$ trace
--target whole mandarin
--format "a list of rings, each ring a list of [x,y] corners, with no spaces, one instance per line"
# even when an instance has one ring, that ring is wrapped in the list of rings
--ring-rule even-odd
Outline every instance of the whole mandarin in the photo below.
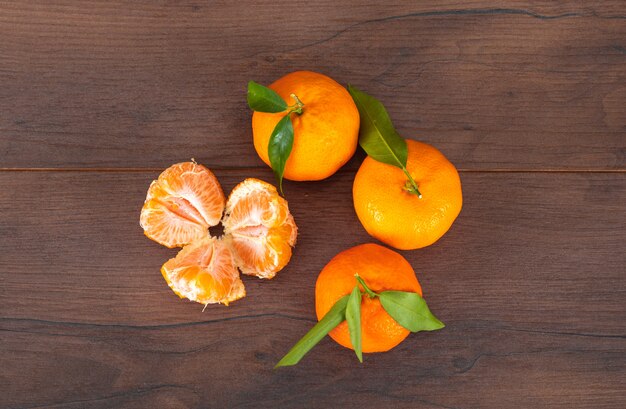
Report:
[[[402,169],[375,160],[368,156],[364,160],[355,177],[353,185],[353,202],[356,213],[361,223],[370,235],[395,248],[405,250],[421,248],[433,244],[447,232],[462,209],[462,194],[460,178],[454,165],[438,150],[431,145],[407,139],[408,157],[406,168],[416,182],[422,195],[421,199],[403,188],[408,180]]]
[[[298,71],[286,75],[273,83],[268,87],[276,92],[289,104],[296,103],[291,95],[295,94],[304,105],[302,114],[292,113],[291,117],[294,130],[293,148],[285,166],[284,178],[296,181],[307,181],[324,179],[332,175],[352,157],[357,147],[359,127],[359,114],[352,98],[345,88],[332,79],[322,74],[308,71]],[[259,156],[266,164],[270,165],[268,146],[271,134],[279,121],[284,117],[285,113],[272,113],[254,112],[252,119],[254,146]]]
[[[324,267],[318,277],[315,290],[316,312],[319,321],[340,298],[350,293],[357,284],[355,274],[359,275],[373,292],[379,293],[388,290],[415,292],[422,296],[422,291],[413,269],[406,259],[396,252],[382,246],[372,243],[359,245],[339,253]],[[383,308],[378,298],[371,298],[363,294],[361,308],[362,352],[382,352],[390,350],[404,340],[411,333],[395,321]],[[328,333],[332,339],[344,347],[353,349],[347,324],[345,321]]]

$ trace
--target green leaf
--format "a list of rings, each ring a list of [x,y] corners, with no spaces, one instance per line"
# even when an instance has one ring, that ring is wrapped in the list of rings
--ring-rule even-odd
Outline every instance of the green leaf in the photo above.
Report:
[[[290,118],[290,114],[286,114],[277,124],[270,137],[268,147],[269,160],[272,168],[278,181],[281,194],[283,193],[282,184],[283,176],[286,163],[292,150],[294,138],[294,129]]]
[[[358,109],[360,116],[360,130],[359,143],[369,156],[378,161],[404,169],[407,163],[408,150],[406,142],[396,131],[386,110],[382,103],[373,97],[349,85],[348,90],[352,97]]]
[[[347,304],[345,313],[350,335],[350,339],[356,354],[360,362],[363,363],[362,352],[361,316],[360,309],[361,311],[361,300],[362,296],[358,284],[350,294]]]
[[[434,316],[429,309],[425,301],[419,294],[411,292],[393,291],[384,291],[379,294],[380,301],[383,307],[389,315],[403,327],[413,332],[438,330],[446,326]]]
[[[247,101],[250,108],[255,111],[270,113],[276,113],[285,111],[288,107],[286,102],[274,91],[253,81],[248,82]]]
[[[346,308],[349,296],[347,295],[338,300],[323,318],[302,338],[290,350],[278,363],[275,368],[294,365],[298,363],[306,353],[310,350],[334,328],[345,320],[345,316]]]

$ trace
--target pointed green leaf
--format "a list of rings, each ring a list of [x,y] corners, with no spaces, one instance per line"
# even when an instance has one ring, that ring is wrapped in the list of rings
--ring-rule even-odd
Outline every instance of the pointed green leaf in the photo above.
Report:
[[[290,350],[278,363],[275,368],[294,365],[298,363],[306,354],[334,328],[344,321],[346,308],[349,296],[347,295],[338,300],[323,318],[302,338]]]
[[[385,291],[379,294],[379,298],[382,305],[386,312],[403,327],[413,332],[438,330],[446,326],[434,316],[430,311],[424,299],[416,293],[411,292],[393,291]]]
[[[346,319],[349,330],[351,343],[358,358],[361,363],[363,362],[362,353],[361,315],[361,300],[362,296],[358,284],[350,294],[346,308]]]
[[[349,85],[348,90],[352,97],[358,109],[360,116],[360,128],[359,143],[369,156],[378,161],[401,168],[405,168],[407,162],[408,150],[406,142],[396,131],[386,110],[382,103],[373,97]]]
[[[286,163],[292,150],[294,137],[294,129],[289,114],[288,114],[280,120],[276,126],[270,137],[268,147],[268,151],[270,163],[278,182],[281,194],[283,193],[282,184],[283,176]]]
[[[255,111],[270,113],[276,113],[285,111],[288,107],[286,102],[274,91],[253,81],[248,82],[247,101],[250,108]]]

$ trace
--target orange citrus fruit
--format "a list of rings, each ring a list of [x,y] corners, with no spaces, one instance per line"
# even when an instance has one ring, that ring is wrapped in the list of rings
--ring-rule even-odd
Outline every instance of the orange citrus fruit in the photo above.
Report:
[[[297,233],[297,228],[288,208],[286,200],[280,196],[274,186],[258,179],[248,178],[235,187],[231,193],[227,202],[223,224],[226,239],[233,249],[238,266],[244,274],[255,275],[261,278],[271,278],[287,264],[292,254],[291,249],[295,244]]]
[[[246,179],[234,188],[227,202],[218,181],[210,170],[192,161],[173,165],[164,171],[150,186],[145,203],[141,211],[140,222],[146,236],[168,247],[184,246],[177,256],[163,265],[162,273],[168,284],[177,295],[203,304],[216,303],[227,304],[245,296],[244,286],[239,277],[239,268],[243,273],[263,278],[272,278],[288,264],[297,235],[297,227],[291,214],[286,200],[280,196],[273,185],[254,178]],[[222,223],[224,227],[224,236],[218,239],[211,237],[208,228],[219,223],[226,208]]]
[[[434,243],[447,232],[460,212],[462,205],[462,195],[460,179],[457,171],[453,164],[447,160],[443,154],[431,145],[407,139],[408,151],[407,169],[418,185],[422,198],[403,189],[407,180],[406,176],[400,168],[379,162],[367,156],[356,174],[353,186],[353,198],[355,211],[361,223],[370,235],[393,247],[404,250],[421,248]]]
[[[289,104],[295,103],[292,93],[305,105],[301,114],[291,113],[294,132],[293,147],[284,171],[284,178],[297,181],[316,180],[324,179],[332,175],[352,157],[357,147],[359,126],[359,113],[352,98],[345,88],[329,77],[318,73],[307,71],[298,71],[286,75],[271,84],[269,88],[276,92]],[[268,146],[271,134],[279,121],[286,113],[272,113],[254,112],[252,119],[254,146],[259,156],[266,164],[270,165]]]
[[[161,173],[157,180],[153,181],[148,191],[146,200],[141,211],[140,222],[146,236],[155,241],[170,248],[182,246],[208,235],[208,228],[217,225],[221,219],[225,201],[224,194],[220,185],[213,173],[205,167],[192,162],[186,162],[173,165]]]
[[[222,241],[212,237],[206,236],[184,247],[178,254],[163,265],[161,271],[163,276],[170,287],[179,297],[184,298],[204,304],[221,303],[226,305],[230,302],[244,297],[246,293],[233,259],[231,251]]]
[[[413,269],[406,259],[394,251],[376,244],[363,244],[344,251],[336,255],[322,270],[317,280],[315,290],[316,313],[319,321],[340,298],[350,293],[357,284],[354,274],[358,274],[375,293],[390,290],[414,292],[422,296],[422,291]],[[372,299],[365,295],[361,300],[362,352],[385,352],[396,346],[408,336],[409,331],[396,322],[383,308],[378,298]],[[332,339],[344,347],[353,349],[347,324],[345,321],[328,333]]]

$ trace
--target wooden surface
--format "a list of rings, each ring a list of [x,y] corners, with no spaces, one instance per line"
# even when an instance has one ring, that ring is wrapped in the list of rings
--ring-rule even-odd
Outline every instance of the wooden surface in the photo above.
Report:
[[[445,3],[430,1],[372,5],[367,2],[227,2],[73,1],[57,2],[3,1],[0,6],[0,407],[5,408],[340,408],[625,408],[626,396],[626,5],[623,1],[567,2],[465,0]],[[351,208],[351,182],[364,153],[359,152],[341,171],[322,183],[285,183],[286,194],[301,234],[290,265],[271,282],[244,277],[248,297],[229,306],[203,307],[174,297],[159,273],[160,264],[176,254],[144,238],[137,219],[148,185],[165,166],[193,157],[213,169],[227,192],[246,176],[272,181],[272,175],[254,153],[244,89],[249,78],[265,84],[296,68],[321,71],[345,84],[350,82],[383,100],[402,135],[435,144],[462,172],[464,210],[447,235],[428,249],[401,252],[415,268],[430,306],[447,325],[441,332],[414,334],[390,353],[367,355],[362,366],[349,351],[326,339],[296,367],[273,371],[272,366],[314,322],[313,289],[317,273],[336,252],[370,240]]]

